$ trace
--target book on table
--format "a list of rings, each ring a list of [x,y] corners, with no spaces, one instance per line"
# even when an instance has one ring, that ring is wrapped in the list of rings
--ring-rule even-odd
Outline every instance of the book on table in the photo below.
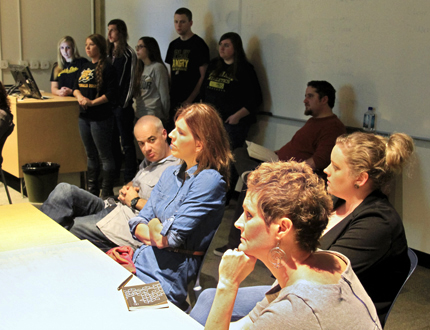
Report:
[[[167,298],[159,282],[158,281],[146,284],[131,286],[125,286],[122,290],[127,306],[130,311],[142,308],[165,308],[169,307]]]
[[[269,149],[255,143],[248,141],[246,141],[247,146],[247,150],[250,157],[253,158],[263,161],[267,162],[274,161],[278,161],[279,159],[276,153],[273,151]]]

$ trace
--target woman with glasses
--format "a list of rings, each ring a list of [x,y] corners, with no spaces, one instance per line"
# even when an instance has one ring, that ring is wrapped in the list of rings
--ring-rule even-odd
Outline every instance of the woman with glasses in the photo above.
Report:
[[[133,93],[136,100],[136,117],[139,118],[145,115],[153,115],[159,118],[166,124],[168,120],[169,116],[170,101],[169,94],[169,78],[167,69],[163,62],[157,41],[151,37],[146,36],[139,39],[136,49],[138,60],[135,76],[134,89]]]

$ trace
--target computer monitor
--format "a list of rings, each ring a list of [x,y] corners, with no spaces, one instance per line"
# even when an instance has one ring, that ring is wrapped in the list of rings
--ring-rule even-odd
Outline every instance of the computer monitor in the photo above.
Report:
[[[23,97],[30,97],[38,99],[42,99],[42,96],[29,68],[29,67],[21,65],[15,65],[9,64],[9,68],[12,75],[15,81],[15,85],[8,91],[8,95],[18,88],[20,92]]]

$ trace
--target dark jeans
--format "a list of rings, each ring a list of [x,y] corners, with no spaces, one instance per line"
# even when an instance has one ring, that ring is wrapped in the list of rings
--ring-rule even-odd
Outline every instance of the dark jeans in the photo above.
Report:
[[[102,199],[84,190],[72,185],[65,183],[59,183],[51,193],[48,198],[39,209],[45,214],[67,229],[76,236],[81,239],[87,239],[101,249],[105,251],[117,246],[106,237],[95,224],[111,212],[112,208],[105,208],[105,204]]]
[[[109,117],[108,119],[100,121],[95,121],[79,118],[79,128],[81,137],[87,154],[88,166],[89,169],[99,169],[100,165],[99,160],[100,158],[102,165],[102,169],[107,172],[113,171],[115,166],[112,154],[112,149],[111,140],[113,128],[113,117]]]
[[[236,149],[244,146],[250,127],[250,125],[246,123],[240,122],[238,124],[234,125],[226,123],[224,123],[224,126],[229,136],[230,140],[231,149],[232,151]]]
[[[243,287],[239,288],[236,298],[231,319],[232,322],[239,320],[250,313],[257,303],[264,299],[266,292],[270,290],[271,286],[254,286],[252,287]],[[195,305],[190,314],[190,316],[204,326],[212,306],[213,301],[215,297],[216,289],[212,288],[203,291],[200,295]]]
[[[135,116],[132,106],[131,105],[126,108],[118,107],[113,109],[114,116],[116,125],[115,124],[113,139],[113,151],[117,170],[119,170],[122,159],[122,151],[124,154],[124,162],[125,166],[124,171],[124,182],[127,183],[133,180],[136,173],[137,164],[136,153],[134,142],[134,134],[133,136]],[[119,140],[121,144],[120,146]]]

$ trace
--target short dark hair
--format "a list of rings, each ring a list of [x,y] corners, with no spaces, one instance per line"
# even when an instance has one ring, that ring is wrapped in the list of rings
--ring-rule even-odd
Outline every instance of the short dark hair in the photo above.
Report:
[[[9,113],[11,113],[10,107],[10,103],[8,97],[8,95],[4,86],[2,82],[0,80],[0,109],[1,109]]]
[[[175,13],[176,16],[176,14],[181,15],[186,15],[189,21],[192,21],[192,13],[188,8],[182,7],[178,9],[177,9]]]
[[[328,104],[330,108],[333,108],[335,104],[336,95],[336,91],[334,88],[329,82],[325,81],[309,81],[307,85],[308,87],[312,87],[316,89],[316,91],[318,94],[320,99],[327,95],[328,98]]]

